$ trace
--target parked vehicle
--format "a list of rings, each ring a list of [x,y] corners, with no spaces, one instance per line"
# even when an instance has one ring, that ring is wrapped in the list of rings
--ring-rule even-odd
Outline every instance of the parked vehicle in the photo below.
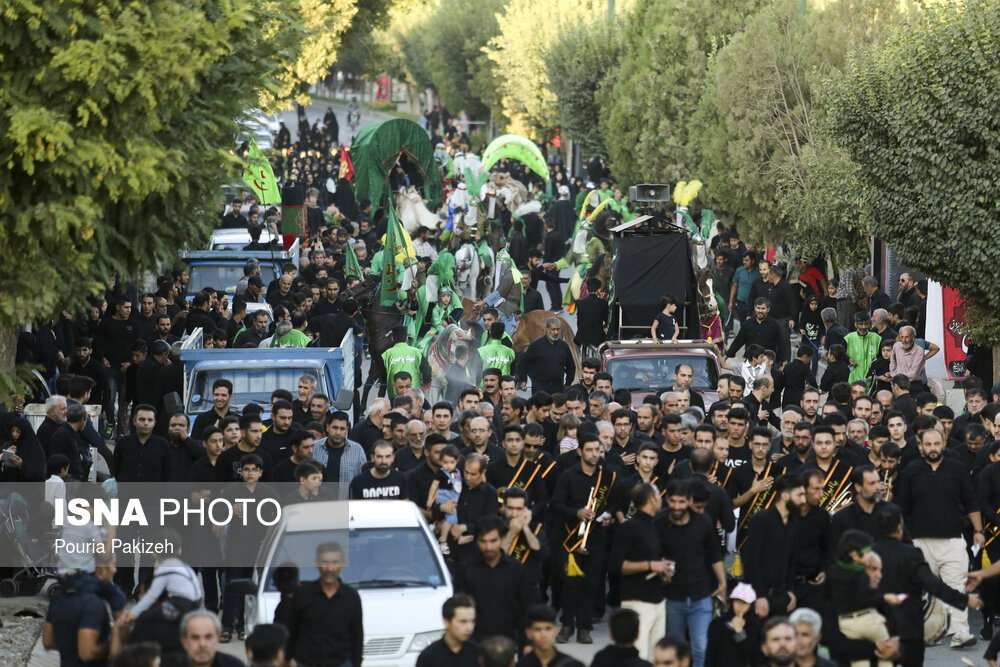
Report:
[[[262,281],[266,285],[280,276],[282,265],[288,261],[298,266],[300,250],[298,238],[289,249],[277,247],[273,250],[255,251],[231,250],[214,250],[180,251],[180,257],[187,265],[189,277],[188,293],[193,295],[207,287],[226,290],[230,294],[235,293],[236,284],[243,278],[243,269],[248,259],[256,259],[260,264]]]
[[[212,385],[216,380],[224,378],[232,381],[234,389],[230,407],[239,412],[248,404],[255,403],[265,408],[265,418],[269,417],[271,391],[279,388],[288,390],[295,394],[299,378],[307,373],[317,379],[317,391],[330,397],[339,409],[348,409],[353,401],[354,380],[355,338],[352,332],[348,332],[338,348],[228,348],[221,350],[203,349],[201,328],[197,328],[182,343],[180,360],[184,363],[185,385],[183,409],[193,422],[197,415],[212,409]]]
[[[691,387],[701,395],[707,408],[718,399],[717,385],[720,374],[720,367],[715,346],[703,340],[681,340],[676,343],[658,343],[649,338],[631,341],[609,341],[599,348],[603,370],[612,375],[614,389],[627,388],[631,393],[633,406],[638,407],[645,396],[668,391],[674,384],[673,376],[677,366],[684,363],[692,367],[694,376]]]
[[[272,622],[280,596],[272,581],[275,567],[290,563],[299,566],[299,582],[315,581],[318,576],[314,563],[316,545],[328,541],[337,541],[347,548],[347,565],[341,575],[342,581],[356,588],[362,600],[364,631],[364,666],[369,667],[412,667],[421,651],[443,635],[442,605],[453,593],[451,577],[435,539],[417,507],[409,501],[364,500],[317,502],[286,507],[279,523],[270,531],[261,548],[261,564],[251,580],[238,580],[233,586],[246,593],[245,628],[249,633],[256,624]],[[345,514],[349,517],[347,527],[335,525]]]

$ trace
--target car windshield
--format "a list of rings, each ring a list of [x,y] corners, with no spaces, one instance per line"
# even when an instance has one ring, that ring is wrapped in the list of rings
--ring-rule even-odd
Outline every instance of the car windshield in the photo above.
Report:
[[[359,589],[422,586],[436,587],[445,584],[445,579],[426,535],[420,528],[393,527],[389,528],[357,529],[349,531],[348,548],[348,563],[341,575],[343,581]],[[266,575],[265,591],[276,591],[272,579],[274,567],[286,563],[299,563],[299,580],[303,582],[317,580],[318,571],[313,565],[301,566],[314,561],[316,547],[322,542],[335,541],[343,543],[344,531],[316,531],[290,532],[282,535]]]
[[[655,356],[627,356],[611,359],[607,363],[607,370],[612,376],[614,389],[623,388],[632,391],[647,391],[663,387],[673,386],[673,378],[676,367],[680,364],[687,364],[693,368],[692,388],[698,390],[714,390],[717,385],[718,376],[716,364],[710,358],[697,356],[679,354],[673,355],[664,354]]]
[[[269,409],[272,392],[277,389],[285,389],[295,394],[300,376],[307,373],[317,377],[316,368],[298,367],[255,367],[249,365],[238,368],[214,368],[195,371],[189,399],[188,414],[194,414],[207,411],[213,408],[212,387],[216,380],[226,378],[235,386],[229,408],[242,412],[243,408],[250,403],[255,403]]]
[[[195,294],[206,287],[225,290],[234,289],[243,276],[244,263],[235,264],[231,263],[210,264],[200,263],[189,266],[189,274],[190,280],[187,288],[189,293]],[[261,271],[260,278],[266,286],[275,279],[275,268],[271,265],[261,263],[260,267]]]

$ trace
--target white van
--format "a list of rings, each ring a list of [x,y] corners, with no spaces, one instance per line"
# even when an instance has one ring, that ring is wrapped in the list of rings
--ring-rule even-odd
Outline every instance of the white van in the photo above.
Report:
[[[280,596],[270,581],[274,568],[286,562],[313,563],[316,545],[334,539],[348,545],[348,564],[340,577],[359,591],[364,613],[364,665],[374,667],[412,667],[421,651],[443,635],[442,605],[453,593],[451,577],[435,540],[426,522],[414,504],[408,501],[360,500],[309,503],[285,507],[281,521],[262,546],[265,567],[257,570],[253,578],[257,594],[247,597],[246,630],[250,632],[255,623],[271,623]],[[349,532],[331,527],[330,516],[343,516],[343,504],[348,504]],[[300,582],[315,580],[318,573],[313,566],[300,567]]]

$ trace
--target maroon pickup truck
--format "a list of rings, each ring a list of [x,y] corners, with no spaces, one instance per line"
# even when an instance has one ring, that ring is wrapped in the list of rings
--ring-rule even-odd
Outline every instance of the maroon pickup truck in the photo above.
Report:
[[[650,340],[611,341],[602,345],[600,349],[603,370],[612,375],[614,389],[624,388],[631,392],[633,407],[639,406],[646,395],[668,391],[674,386],[674,374],[678,365],[687,364],[694,370],[691,388],[702,396],[707,410],[719,397],[717,387],[721,371],[714,344],[701,340],[690,340],[673,343],[657,343]]]

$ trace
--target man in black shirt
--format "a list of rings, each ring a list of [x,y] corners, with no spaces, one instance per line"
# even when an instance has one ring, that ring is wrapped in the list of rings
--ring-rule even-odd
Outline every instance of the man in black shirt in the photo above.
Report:
[[[441,608],[445,628],[443,637],[431,644],[420,653],[415,667],[479,667],[478,647],[474,642],[470,641],[476,627],[476,611],[475,602],[468,595],[458,594],[448,599]]]
[[[831,517],[829,545],[839,545],[840,537],[848,530],[859,530],[871,536],[873,540],[879,538],[876,513],[879,507],[884,504],[879,495],[881,480],[877,471],[871,465],[865,464],[855,468],[851,475],[853,502],[839,510]]]
[[[785,469],[786,473],[795,473],[811,458],[812,452],[812,425],[806,421],[799,421],[793,428],[793,451],[785,456],[778,459],[777,464]]]
[[[292,426],[299,426],[293,422],[294,409],[291,403],[282,399],[273,402],[272,411],[272,426],[262,434],[261,448],[266,451],[273,461],[279,462],[289,457],[290,453],[289,445],[296,429]]]
[[[670,564],[663,556],[654,520],[662,508],[662,502],[659,491],[651,484],[644,483],[635,486],[630,495],[630,501],[636,509],[636,514],[618,529],[609,558],[608,571],[621,574],[621,608],[634,610],[639,616],[639,634],[636,644],[641,659],[650,657],[656,644],[664,635],[666,630],[666,609],[663,586],[651,583],[648,577],[653,576],[664,578],[671,572]]]
[[[498,518],[492,517],[479,522],[475,534],[476,554],[468,561],[460,565],[456,574],[456,590],[469,594],[476,602],[476,627],[473,636],[478,639],[499,635],[516,640],[520,629],[525,611],[537,601],[537,590],[523,565],[505,553],[501,547],[504,530],[503,522]]]
[[[219,421],[228,416],[239,416],[238,412],[229,409],[233,391],[233,383],[227,379],[222,378],[213,382],[212,391],[213,409],[198,415],[195,420],[191,436],[197,439],[201,437],[201,430],[207,426],[219,426]]]
[[[452,535],[458,538],[462,535],[477,535],[479,525],[482,521],[498,517],[497,489],[486,481],[486,461],[480,454],[472,453],[466,456],[463,465],[463,486],[456,506],[457,524],[452,531]],[[467,545],[459,546],[456,555],[460,560],[471,556],[475,546],[469,542]]]
[[[552,394],[562,391],[564,387],[572,383],[577,369],[569,345],[560,338],[561,320],[555,317],[546,319],[546,334],[533,341],[517,361],[518,377],[522,390],[527,389],[527,378],[531,376],[533,392],[542,391]]]
[[[296,469],[298,465],[306,461],[312,460],[315,446],[315,437],[311,431],[300,430],[293,434],[289,444],[290,457],[276,464],[271,477],[274,483],[291,483],[298,482],[296,475]]]
[[[801,505],[805,503],[805,491],[803,479],[797,475],[785,475],[777,479],[774,485],[775,499],[772,506],[758,513],[750,522],[748,539],[741,553],[745,581],[753,586],[759,596],[753,607],[760,618],[788,613],[796,607],[796,600],[793,592],[795,556],[794,547]]]
[[[745,542],[751,517],[766,507],[773,497],[772,486],[774,482],[784,471],[780,464],[770,461],[768,455],[770,448],[770,433],[766,427],[756,426],[750,432],[750,461],[734,470],[728,489],[734,507],[741,508],[736,541],[737,549],[741,548]]]
[[[528,496],[528,505],[536,518],[543,515],[547,498],[545,485],[537,465],[524,456],[524,430],[520,425],[512,424],[503,429],[503,447],[505,455],[490,462],[487,471],[486,480],[499,491],[514,487],[522,488]]]
[[[592,643],[591,631],[593,626],[592,616],[601,583],[608,526],[615,508],[611,502],[617,475],[615,471],[601,464],[603,447],[596,433],[587,432],[579,435],[579,463],[562,473],[557,481],[550,506],[559,529],[552,539],[560,541],[561,549],[557,547],[560,557],[553,567],[559,567],[563,575],[562,602],[562,627],[556,641],[565,644],[579,627],[577,639],[581,643]]]
[[[350,485],[350,500],[371,499],[407,499],[406,473],[393,468],[394,456],[394,449],[388,441],[380,440],[373,445],[371,461],[371,466],[353,479]]]
[[[664,437],[664,441],[660,449],[657,474],[661,480],[667,480],[678,463],[688,459],[691,452],[691,447],[683,444],[683,429],[681,416],[676,414],[664,414],[661,419],[661,432]]]
[[[343,548],[337,542],[325,542],[316,547],[316,566],[319,571],[319,580],[299,585],[293,598],[289,618],[289,652],[299,665],[343,665],[349,662],[354,667],[361,667],[364,641],[361,600],[356,590],[341,581],[340,575],[346,564]]]
[[[416,468],[406,473],[406,488],[408,498],[419,508],[426,519],[430,522],[440,520],[444,513],[450,514],[455,512],[457,503],[454,499],[439,504],[435,499],[435,494],[431,494],[435,481],[441,488],[451,484],[451,480],[440,468],[440,451],[449,443],[444,437],[437,433],[431,433],[425,440],[425,449],[424,462]]]
[[[577,333],[574,340],[576,344],[582,347],[590,346],[595,348],[607,339],[607,330],[609,314],[609,306],[607,301],[596,293],[601,289],[600,278],[588,278],[586,284],[589,293],[587,297],[577,301]]]
[[[260,481],[267,482],[272,481],[274,465],[269,455],[260,446],[263,430],[261,419],[259,415],[248,415],[240,418],[241,438],[237,445],[223,451],[216,462],[216,468],[219,482],[236,482],[242,480],[240,460],[248,454],[255,454],[263,460],[263,466]]]
[[[981,516],[970,476],[959,461],[943,456],[944,439],[940,432],[932,427],[921,433],[920,449],[924,459],[914,461],[902,469],[893,490],[894,500],[903,512],[913,538],[913,544],[922,551],[932,571],[951,587],[962,590],[969,566],[966,542],[962,535],[963,516],[967,516],[973,527],[973,543],[981,549],[985,542]],[[949,630],[952,634],[952,649],[976,643],[969,631],[967,611],[951,607]]]
[[[663,578],[665,582],[664,593],[667,599],[667,633],[679,636],[690,635],[693,656],[695,664],[703,664],[707,645],[708,628],[712,618],[712,596],[717,596],[724,600],[726,595],[726,575],[723,565],[721,548],[715,529],[706,516],[691,510],[691,482],[676,480],[667,485],[668,512],[659,516],[654,523],[664,558],[673,565]],[[714,581],[709,575],[709,569],[714,575]]]
[[[814,469],[805,471],[802,475],[806,491],[805,502],[800,508],[800,519],[795,541],[794,590],[797,608],[821,609],[824,601],[822,585],[825,579],[825,571],[832,563],[832,553],[836,545],[828,542],[830,531],[830,514],[820,506],[823,497],[824,477],[820,471]]]
[[[726,357],[732,357],[745,346],[756,343],[764,348],[775,351],[779,366],[783,361],[787,361],[790,351],[788,328],[769,315],[770,309],[770,301],[765,297],[758,297],[754,303],[754,318],[748,318],[743,322],[739,331],[726,353]]]
[[[977,595],[967,595],[961,592],[965,586],[953,588],[932,573],[920,549],[902,542],[904,529],[902,515],[896,506],[884,503],[876,512],[880,539],[874,543],[873,550],[881,557],[883,565],[881,589],[909,595],[901,604],[889,608],[889,621],[891,632],[899,636],[903,655],[901,664],[905,667],[916,667],[924,664],[924,649],[922,595],[925,591],[956,609],[976,609],[983,607]]]
[[[170,417],[167,433],[168,437],[170,464],[169,481],[174,482],[192,482],[192,468],[194,463],[205,455],[205,449],[199,441],[188,437],[189,423],[187,416],[183,412]]]
[[[563,235],[556,228],[556,222],[551,219],[546,219],[545,224],[546,236],[545,234],[543,260],[544,264],[553,264],[561,258],[565,252]],[[550,301],[550,310],[555,311],[561,310],[562,296],[562,291],[557,271],[553,271],[543,275]]]

